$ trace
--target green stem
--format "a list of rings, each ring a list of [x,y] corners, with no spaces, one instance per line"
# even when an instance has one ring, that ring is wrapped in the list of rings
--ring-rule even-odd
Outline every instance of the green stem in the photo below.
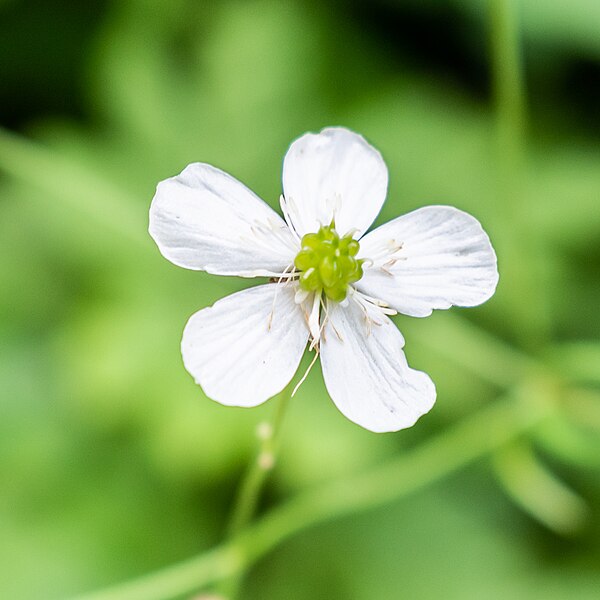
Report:
[[[303,493],[281,505],[222,545],[202,555],[131,582],[103,591],[78,597],[72,600],[168,600],[202,589],[221,580],[244,572],[256,561],[286,539],[307,528],[328,520],[370,509],[404,497],[454,472],[479,458],[489,454],[543,421],[549,415],[549,407],[541,396],[529,402],[509,400],[489,406],[411,451],[363,474],[343,479]],[[537,393],[534,388],[526,393]]]
[[[259,502],[262,490],[268,476],[275,466],[280,443],[283,419],[291,397],[292,382],[275,398],[275,411],[271,423],[264,422],[259,425],[258,434],[261,443],[256,456],[249,465],[240,485],[227,530],[227,537],[232,538],[243,529],[252,520]],[[227,598],[233,598],[237,596],[243,573],[239,573],[234,576],[224,580],[218,590]]]
[[[543,280],[544,254],[527,214],[526,179],[526,90],[523,65],[517,0],[489,0],[490,14],[491,61],[497,128],[498,200],[504,220],[496,235],[504,264],[511,265],[510,286],[501,287],[500,292],[504,297],[514,334],[525,349],[536,350],[548,341],[551,328],[551,316]]]
[[[518,19],[514,0],[490,0],[492,69],[499,139],[502,150],[501,154],[504,160],[508,162],[510,171],[521,170],[523,165],[524,140],[525,136],[525,93]]]
[[[277,454],[280,443],[282,422],[291,396],[291,383],[275,398],[276,406],[272,423],[262,423],[259,427],[258,435],[261,441],[259,451],[250,464],[241,482],[235,502],[227,532],[229,537],[234,536],[250,522],[256,510],[260,497],[262,489],[268,476],[275,466]]]
[[[562,481],[539,460],[530,444],[523,440],[519,440],[502,448],[494,457],[495,472],[503,486],[514,502],[537,520],[560,535],[571,535],[580,531],[588,523],[589,509],[585,501]]]

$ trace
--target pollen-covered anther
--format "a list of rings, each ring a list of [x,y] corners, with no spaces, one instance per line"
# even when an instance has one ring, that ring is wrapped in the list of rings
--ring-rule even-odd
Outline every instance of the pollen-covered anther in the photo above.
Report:
[[[364,261],[356,258],[359,250],[359,243],[348,234],[340,238],[336,231],[334,221],[328,226],[322,226],[318,232],[304,235],[301,241],[301,249],[294,261],[295,267],[300,271],[299,282],[300,287],[307,292],[324,293],[327,298],[340,303],[346,298],[349,284],[356,282],[363,276],[362,265]]]

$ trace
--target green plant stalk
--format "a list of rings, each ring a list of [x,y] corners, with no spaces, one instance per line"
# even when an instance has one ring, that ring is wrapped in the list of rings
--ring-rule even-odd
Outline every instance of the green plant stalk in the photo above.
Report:
[[[283,419],[291,397],[292,382],[274,399],[276,404],[274,416],[271,423],[262,423],[259,427],[258,435],[261,442],[260,447],[255,458],[251,461],[241,483],[234,505],[230,521],[227,530],[227,539],[232,538],[246,526],[252,519],[256,511],[264,485],[269,475],[275,466],[280,443]],[[227,598],[235,598],[238,594],[243,575],[243,571],[223,580],[218,591]]]
[[[517,0],[489,0],[491,56],[491,65],[496,116],[499,201],[505,220],[499,231],[505,231],[507,236],[498,239],[501,256],[512,268],[510,275],[510,285],[500,289],[507,299],[506,305],[514,325],[513,332],[524,348],[535,350],[546,343],[550,337],[551,315],[547,297],[544,293],[542,266],[544,255],[534,225],[529,221],[526,209],[526,94],[519,24]]]
[[[526,402],[512,397],[488,406],[411,451],[363,474],[342,479],[302,493],[278,507],[218,547],[189,560],[106,590],[80,596],[72,600],[169,600],[202,589],[217,582],[244,572],[259,559],[285,540],[307,528],[332,519],[374,508],[404,497],[495,451],[545,420],[554,411],[542,396]],[[536,393],[533,387],[525,393]]]
[[[504,160],[513,163],[508,166],[512,170],[521,170],[523,166],[525,143],[525,87],[523,75],[519,26],[515,0],[490,0],[490,18],[491,58],[498,131],[501,144],[504,149],[502,155]]]
[[[291,383],[274,399],[276,404],[274,417],[271,424],[263,423],[258,429],[265,427],[266,431],[258,433],[261,443],[259,450],[255,458],[250,464],[240,486],[227,531],[228,536],[233,536],[246,526],[253,517],[260,498],[261,491],[268,476],[275,466],[280,443],[282,425],[285,413],[291,397]]]
[[[495,473],[512,500],[535,519],[560,535],[572,535],[582,530],[588,521],[590,511],[585,501],[554,474],[539,460],[530,444],[524,440],[518,440],[505,446],[495,453],[494,460]]]

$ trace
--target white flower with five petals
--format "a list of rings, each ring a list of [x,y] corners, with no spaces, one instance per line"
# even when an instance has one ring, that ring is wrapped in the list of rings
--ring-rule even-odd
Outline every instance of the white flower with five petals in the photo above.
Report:
[[[270,278],[270,282],[235,293],[194,314],[185,327],[182,343],[183,364],[209,397],[225,405],[249,407],[259,405],[285,388],[297,370],[307,344],[320,355],[325,386],[337,407],[350,420],[374,432],[395,431],[411,426],[435,403],[435,386],[425,373],[409,368],[403,350],[404,338],[387,315],[398,313],[418,317],[428,316],[435,309],[482,304],[494,293],[498,279],[495,252],[477,219],[451,206],[428,206],[409,213],[366,233],[382,207],[388,188],[388,172],[381,155],[360,136],[344,128],[328,128],[317,134],[307,133],[292,143],[284,159],[281,204],[284,219],[235,178],[209,164],[191,163],[181,174],[159,183],[150,211],[150,233],[164,256],[178,266],[220,275]]]

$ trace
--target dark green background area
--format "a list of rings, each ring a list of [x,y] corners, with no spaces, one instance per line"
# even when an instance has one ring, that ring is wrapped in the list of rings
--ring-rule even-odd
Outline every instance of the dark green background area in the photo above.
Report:
[[[0,133],[0,597],[21,600],[57,600],[151,571],[209,548],[221,540],[234,489],[255,444],[254,429],[273,410],[269,403],[252,411],[223,407],[207,399],[182,367],[179,349],[180,334],[189,315],[250,282],[178,269],[162,258],[146,232],[148,209],[156,183],[195,161],[209,162],[235,175],[274,207],[280,193],[281,160],[294,137],[330,125],[344,125],[365,135],[382,153],[390,171],[389,197],[376,224],[426,204],[451,204],[474,214],[485,226],[498,252],[501,280],[496,296],[481,308],[436,312],[430,319],[394,318],[406,338],[409,363],[431,374],[439,392],[437,406],[412,429],[391,435],[373,435],[345,420],[328,399],[317,367],[294,399],[285,426],[281,460],[265,494],[263,510],[302,489],[371,467],[407,451],[502,397],[506,390],[488,376],[494,367],[479,350],[505,344],[534,358],[566,381],[565,406],[583,406],[528,438],[540,465],[572,491],[574,500],[551,500],[549,517],[524,503],[499,470],[497,457],[485,458],[415,494],[377,510],[310,528],[270,553],[249,573],[243,599],[402,599],[596,599],[600,588],[600,391],[600,4],[595,0],[518,1],[528,92],[528,142],[521,187],[513,194],[501,185],[490,65],[488,4],[479,0],[392,0],[372,2],[126,0],[102,2],[0,0],[0,124],[12,133]],[[580,525],[564,532],[559,525],[573,507],[582,508]],[[525,478],[520,492],[544,495]]]

